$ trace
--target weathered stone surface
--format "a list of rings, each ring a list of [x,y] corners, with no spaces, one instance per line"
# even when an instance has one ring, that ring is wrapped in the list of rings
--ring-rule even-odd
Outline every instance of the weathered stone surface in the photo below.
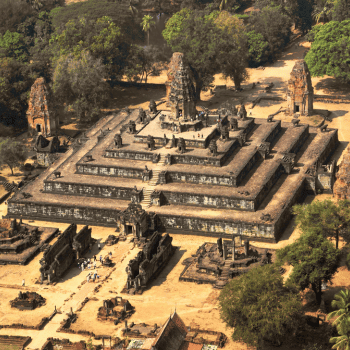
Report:
[[[310,73],[306,63],[304,60],[298,60],[295,64],[292,70],[290,80],[288,81],[287,100],[287,108],[286,113],[289,114],[300,113],[300,115],[311,115],[313,112],[313,90]]]
[[[29,100],[29,104],[28,108],[27,115],[29,130],[32,134],[37,134],[42,135],[46,137],[57,134],[59,127],[59,122],[58,115],[54,113],[53,109],[50,103],[50,94],[45,82],[44,78],[41,77],[36,80],[32,86]]]

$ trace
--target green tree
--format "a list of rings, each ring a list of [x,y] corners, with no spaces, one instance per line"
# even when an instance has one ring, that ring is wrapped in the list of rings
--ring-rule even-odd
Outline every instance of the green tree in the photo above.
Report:
[[[161,70],[165,68],[166,57],[163,52],[159,47],[155,46],[150,46],[142,47],[137,45],[133,45],[130,54],[129,59],[129,63],[125,71],[128,80],[133,81],[138,81],[142,82],[143,79],[146,84],[149,76],[151,75],[156,76],[160,75]]]
[[[342,322],[337,325],[338,336],[330,338],[330,343],[334,343],[332,349],[341,350],[350,350],[350,320],[349,318],[345,318]]]
[[[332,6],[330,11],[330,15],[332,20],[341,22],[342,21],[350,19],[350,4],[349,0],[333,0]]]
[[[234,327],[233,339],[243,341],[250,345],[261,346],[265,340],[280,344],[282,340],[288,333],[296,330],[300,319],[302,307],[300,294],[293,288],[284,286],[283,279],[275,265],[265,265],[265,266],[254,268],[240,277],[233,280],[227,284],[220,294],[219,299],[220,316],[229,327]]]
[[[24,37],[21,33],[6,31],[5,35],[0,35],[0,57],[10,57],[22,62],[26,62],[28,59],[28,51],[24,41]]]
[[[339,238],[342,237],[347,241],[349,241],[350,220],[350,201],[346,200],[342,200],[335,202],[328,200],[320,201],[316,200],[310,204],[305,205],[295,205],[293,208],[293,213],[297,215],[296,219],[296,223],[300,225],[301,232],[310,232],[321,233],[326,237],[335,239],[336,243],[336,248],[338,248],[339,242]]]
[[[105,82],[106,74],[105,69],[101,61],[92,57],[87,51],[83,51],[78,59],[72,55],[62,56],[57,60],[53,76],[53,86],[54,96],[57,101],[65,104],[67,110],[72,109],[80,122],[91,120],[99,114],[100,110],[104,105],[109,96],[109,85]]]
[[[349,34],[350,28],[350,20],[346,20],[341,22],[332,21],[319,27],[314,37],[314,40],[305,58],[307,64],[312,75],[317,76],[329,75],[338,78],[344,82],[350,82],[350,38]]]
[[[25,147],[22,143],[18,142],[14,139],[8,138],[2,138],[0,141],[0,167],[7,166],[11,169],[11,174],[14,175],[13,170],[16,167],[23,165],[25,161],[27,156]]]
[[[257,67],[264,63],[268,60],[268,55],[267,55],[269,47],[269,45],[267,41],[266,41],[261,33],[257,33],[253,30],[247,33],[248,49],[249,56],[248,57],[248,62],[250,67]]]
[[[29,96],[29,90],[34,81],[34,77],[30,73],[28,65],[14,59],[15,58],[0,58],[0,122],[7,124],[7,125],[24,126],[25,114],[28,107],[27,101]]]
[[[322,234],[311,230],[302,233],[300,237],[293,243],[277,251],[277,255],[278,259],[281,263],[286,262],[294,267],[287,281],[287,282],[298,286],[302,290],[311,287],[315,294],[317,303],[320,304],[322,295],[321,284],[330,281],[337,270],[339,265],[340,251],[334,247],[332,243],[327,240]]]
[[[239,89],[242,82],[249,77],[246,69],[248,64],[248,51],[247,38],[243,21],[235,16],[230,15],[227,11],[222,11],[215,16],[214,22],[219,31],[217,37],[217,61],[225,78],[231,78],[235,85],[235,89]]]
[[[270,59],[274,60],[289,41],[291,33],[291,20],[288,15],[284,14],[280,6],[275,7],[264,7],[260,12],[255,12],[250,16],[249,21],[249,31],[255,30],[256,33],[260,33],[269,46],[266,54]]]
[[[341,291],[335,295],[334,299],[331,304],[333,308],[337,309],[327,315],[327,318],[330,319],[334,317],[338,318],[332,323],[336,325],[340,323],[346,318],[350,317],[350,290],[346,289]]]
[[[143,16],[141,24],[143,31],[147,33],[148,42],[148,46],[149,44],[150,31],[151,27],[155,25],[155,21],[153,20],[152,16],[148,15],[144,15],[144,18]]]
[[[55,59],[63,55],[73,54],[74,56],[79,57],[82,51],[88,51],[97,59],[101,59],[107,70],[110,79],[113,81],[121,77],[124,69],[127,63],[127,58],[129,54],[129,46],[125,41],[120,29],[109,17],[103,17],[96,20],[88,20],[83,17],[76,20],[72,20],[68,21],[63,29],[57,29],[50,40]]]

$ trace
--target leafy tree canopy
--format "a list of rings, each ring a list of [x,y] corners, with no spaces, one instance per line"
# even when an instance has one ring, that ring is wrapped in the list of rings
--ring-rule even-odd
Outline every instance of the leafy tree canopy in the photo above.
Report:
[[[249,56],[248,57],[248,62],[250,67],[257,67],[264,63],[268,61],[268,57],[267,54],[269,49],[269,45],[267,41],[266,41],[261,33],[257,33],[253,30],[247,33],[248,49]]]
[[[274,59],[280,52],[289,41],[291,33],[290,26],[291,28],[291,20],[287,15],[282,12],[280,5],[275,7],[264,7],[260,12],[255,12],[250,16],[249,21],[249,31],[253,30],[257,33],[260,33],[269,45],[269,50],[267,54],[269,57],[269,59]]]
[[[27,101],[29,96],[29,90],[34,81],[34,78],[28,70],[29,66],[19,61],[12,58],[0,58],[0,121],[8,125],[17,125],[15,126],[23,125],[23,121],[25,121],[25,114],[28,107]]]
[[[219,298],[219,305],[221,317],[229,327],[235,327],[232,339],[242,341],[250,345],[260,345],[266,340],[281,343],[282,339],[290,332],[295,330],[300,319],[302,306],[300,296],[295,289],[283,286],[283,279],[275,265],[265,265],[265,266],[254,268],[244,275],[229,282],[222,291]]]
[[[128,39],[132,41],[143,38],[143,33],[140,25],[141,19],[137,16],[135,17],[129,9],[129,5],[125,2],[125,3],[112,2],[107,0],[86,0],[88,1],[79,2],[63,7],[58,7],[51,11],[54,27],[59,28],[64,27],[66,23],[72,20],[77,20],[83,17],[89,22],[90,20],[94,21],[107,15],[117,25]]]
[[[350,48],[350,38],[349,34],[350,30],[350,20],[346,20],[341,22],[333,21],[318,27],[317,31],[314,36],[312,45],[305,58],[307,64],[312,75],[317,76],[329,75],[338,78],[344,82],[350,82],[350,58],[349,54]]]
[[[26,62],[28,59],[28,53],[27,48],[24,41],[24,37],[21,33],[6,31],[5,35],[0,35],[0,57],[10,57],[22,62]]]
[[[296,219],[296,223],[300,225],[300,229],[304,232],[314,232],[323,234],[325,238],[334,238],[336,241],[336,248],[338,248],[339,238],[341,236],[347,241],[349,241],[350,221],[350,201],[346,200],[342,200],[335,202],[328,200],[320,201],[316,200],[310,204],[305,205],[295,205],[293,208],[293,213],[297,215]]]
[[[56,58],[65,55],[72,54],[76,57],[80,56],[82,51],[88,50],[95,58],[100,58],[107,68],[110,78],[114,79],[120,76],[122,71],[126,64],[126,59],[129,53],[129,46],[125,42],[120,29],[109,17],[105,16],[96,20],[88,20],[83,17],[76,20],[71,20],[67,22],[63,30],[57,28],[50,41],[54,54]]]
[[[22,143],[14,141],[15,139],[8,138],[4,138],[0,140],[0,166],[2,167],[7,165],[10,169],[13,176],[13,169],[22,165],[25,161],[27,156],[25,147]]]
[[[57,60],[54,71],[53,78],[53,89],[56,99],[66,105],[67,109],[73,109],[79,121],[89,121],[100,114],[100,108],[103,107],[109,96],[109,85],[105,82],[106,74],[105,68],[101,61],[92,57],[90,53],[83,50],[79,58],[72,55],[63,55]]]
[[[321,283],[330,281],[337,270],[339,265],[340,251],[334,247],[332,243],[329,241],[320,233],[311,230],[302,233],[300,237],[293,243],[277,251],[277,257],[280,262],[286,262],[294,267],[291,274],[287,281],[290,284],[299,286],[301,290],[311,287],[315,294],[317,303],[320,303],[322,294]]]

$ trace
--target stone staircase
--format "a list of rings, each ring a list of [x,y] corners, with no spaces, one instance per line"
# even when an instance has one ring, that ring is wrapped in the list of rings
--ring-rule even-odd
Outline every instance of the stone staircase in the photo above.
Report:
[[[232,261],[232,260],[227,259],[222,270],[221,276],[217,279],[216,283],[214,286],[214,288],[221,289],[223,289],[226,284],[228,283],[229,277],[230,265]]]
[[[159,179],[159,175],[162,171],[163,169],[162,168],[165,164],[166,157],[165,153],[160,155],[160,159],[159,161],[154,169],[152,169],[152,177],[150,181],[148,182],[147,186],[143,188],[143,196],[144,196],[141,204],[142,204],[143,209],[148,209],[151,205],[151,195],[153,192],[157,184]]]

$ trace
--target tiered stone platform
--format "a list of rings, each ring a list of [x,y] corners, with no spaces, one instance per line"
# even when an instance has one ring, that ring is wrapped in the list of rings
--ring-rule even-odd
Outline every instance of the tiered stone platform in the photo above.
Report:
[[[290,219],[292,206],[309,191],[331,191],[334,179],[334,164],[325,167],[338,143],[337,129],[321,130],[308,125],[285,123],[278,120],[255,119],[251,118],[238,119],[238,130],[230,129],[228,139],[223,140],[222,127],[229,126],[229,116],[209,115],[205,122],[198,117],[192,124],[196,131],[187,127],[182,132],[163,123],[172,119],[167,110],[149,114],[146,121],[140,122],[138,111],[124,112],[103,118],[93,127],[62,157],[45,171],[33,182],[29,183],[8,202],[8,216],[53,221],[72,222],[121,228],[118,222],[118,214],[126,209],[131,200],[142,205],[149,212],[155,213],[158,218],[158,228],[173,232],[230,238],[234,235],[265,241],[277,241]],[[215,140],[218,152],[210,152],[209,147]],[[116,134],[121,135],[122,145],[117,143]],[[24,196],[22,192],[29,193],[32,197]]]

